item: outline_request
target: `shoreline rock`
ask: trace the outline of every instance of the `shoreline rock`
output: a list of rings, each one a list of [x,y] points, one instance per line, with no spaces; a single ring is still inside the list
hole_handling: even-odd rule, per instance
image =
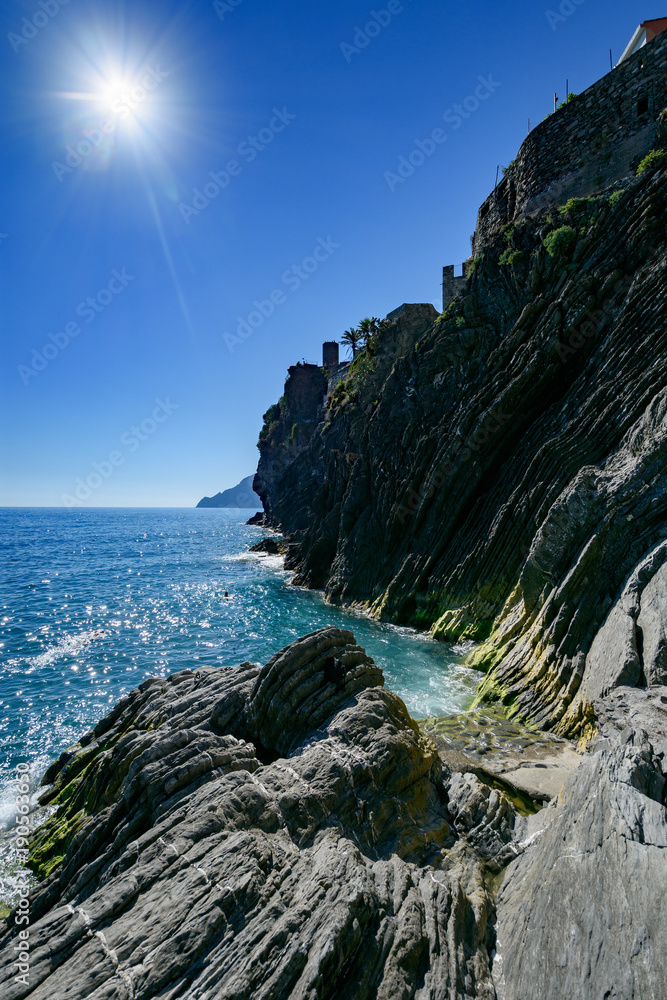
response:
[[[260,667],[247,663],[237,668],[185,671],[140,685],[47,772],[44,799],[62,807],[32,838],[33,862],[45,879],[31,900],[31,987],[14,984],[11,971],[0,973],[3,997],[134,998],[311,996],[340,997],[355,983],[355,996],[414,996],[416,987],[435,997],[445,988],[467,998],[492,996],[488,948],[490,898],[476,854],[453,830],[447,811],[438,753],[410,718],[401,700],[383,688],[382,672],[355,642],[352,633],[329,627],[297,641]],[[0,954],[7,961],[18,929],[10,918],[0,939]]]
[[[664,806],[667,741],[667,688],[616,691],[599,711],[606,730],[546,808],[522,809],[503,786],[510,756],[568,750],[567,742],[529,730],[529,739],[516,724],[494,719],[495,736],[482,747],[479,723],[445,720],[433,739],[411,719],[399,697],[384,689],[383,674],[348,631],[329,627],[300,638],[261,666],[246,662],[235,668],[207,667],[145,682],[121,700],[101,722],[46,771],[42,801],[60,808],[31,838],[32,865],[42,880],[30,899],[30,986],[17,985],[11,965],[18,928],[12,916],[0,924],[0,987],[6,1000],[46,1000],[55,996],[76,1000],[279,1000],[283,997],[430,1000],[525,1000],[598,999],[602,981],[625,1000],[629,983],[648,994],[665,982],[660,925],[667,896],[667,813]],[[630,911],[638,934],[619,948],[615,944]],[[596,947],[605,960],[587,979],[587,955]],[[570,856],[567,880],[557,875],[562,854]],[[629,912],[620,889],[632,882]],[[568,954],[568,975],[559,972],[563,954]],[[654,731],[654,747],[642,726]]]
[[[667,918],[667,826],[665,762],[666,742],[658,752],[644,729],[627,726],[611,740],[600,739],[566,783],[558,799],[536,817],[530,845],[507,869],[497,902],[498,924],[494,976],[498,991],[507,1000],[522,1000],[529,995],[548,1000],[616,998],[626,1000],[636,997],[667,996],[667,958],[662,945]],[[655,691],[655,703],[661,706],[663,737],[667,726],[667,687]]]
[[[287,549],[286,543],[281,540],[272,537],[268,537],[250,547],[249,552],[262,553],[270,555],[281,555],[285,553]]]

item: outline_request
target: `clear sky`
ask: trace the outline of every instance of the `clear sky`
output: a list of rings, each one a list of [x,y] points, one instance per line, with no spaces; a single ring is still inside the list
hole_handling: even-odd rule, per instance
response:
[[[667,3],[585,0],[454,3],[432,0],[288,0],[66,0],[4,0],[0,14],[0,58],[2,117],[0,236],[2,355],[2,495],[4,505],[60,506],[83,497],[87,506],[188,506],[237,482],[256,468],[256,442],[265,409],[280,397],[287,367],[303,359],[321,364],[321,345],[368,315],[382,316],[403,302],[439,302],[442,266],[467,259],[478,206],[493,187],[497,165],[510,162],[528,130],[553,109],[553,92],[581,91],[609,71],[609,48],[617,60],[639,21],[667,14]],[[434,129],[441,129],[439,145],[428,141]]]

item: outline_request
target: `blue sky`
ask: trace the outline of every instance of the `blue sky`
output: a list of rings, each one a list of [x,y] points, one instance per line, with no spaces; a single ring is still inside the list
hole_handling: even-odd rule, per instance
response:
[[[311,0],[121,1],[111,0],[5,0],[0,15],[0,60],[2,115],[0,234],[2,353],[2,494],[3,505],[190,506],[254,471],[263,411],[280,396],[288,365],[303,359],[320,363],[321,345],[367,315],[383,316],[404,301],[439,303],[441,267],[467,258],[478,206],[493,186],[497,165],[510,162],[527,132],[553,108],[553,92],[581,91],[608,72],[610,47],[616,61],[639,21],[665,15],[667,7],[608,0],[458,4],[419,0],[315,2]],[[398,181],[398,168],[420,140],[424,162]],[[425,141],[439,127],[447,138],[437,145]]]

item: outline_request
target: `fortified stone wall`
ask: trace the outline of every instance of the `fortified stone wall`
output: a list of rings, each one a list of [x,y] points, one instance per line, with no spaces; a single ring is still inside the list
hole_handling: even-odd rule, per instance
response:
[[[329,375],[327,385],[327,394],[333,393],[338,385],[347,375],[351,362],[350,360],[342,363]]]
[[[285,384],[285,402],[291,418],[295,422],[312,422],[318,418],[318,411],[326,391],[326,380],[322,370],[319,366],[311,364],[298,364],[288,368],[288,377]]]
[[[454,265],[443,266],[442,285],[442,308],[444,312],[449,304],[465,292],[467,285],[467,280],[470,274],[473,262],[472,258],[462,263],[462,273],[459,277],[454,275]]]
[[[664,32],[568,104],[541,123],[525,139],[513,164],[499,185],[480,207],[473,244],[473,256],[479,255],[488,241],[501,226],[555,204],[561,204],[573,196],[590,196],[635,172],[638,163],[655,144],[660,113],[667,107],[667,32]]]

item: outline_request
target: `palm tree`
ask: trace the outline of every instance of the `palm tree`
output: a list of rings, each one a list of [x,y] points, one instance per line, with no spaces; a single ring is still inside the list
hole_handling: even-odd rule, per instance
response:
[[[365,346],[368,342],[368,341],[375,331],[374,330],[373,320],[367,317],[362,320],[359,325],[358,331]]]
[[[352,357],[355,358],[359,349],[359,344],[362,338],[360,330],[352,326],[350,329],[345,331],[341,338],[341,343],[352,350]]]

